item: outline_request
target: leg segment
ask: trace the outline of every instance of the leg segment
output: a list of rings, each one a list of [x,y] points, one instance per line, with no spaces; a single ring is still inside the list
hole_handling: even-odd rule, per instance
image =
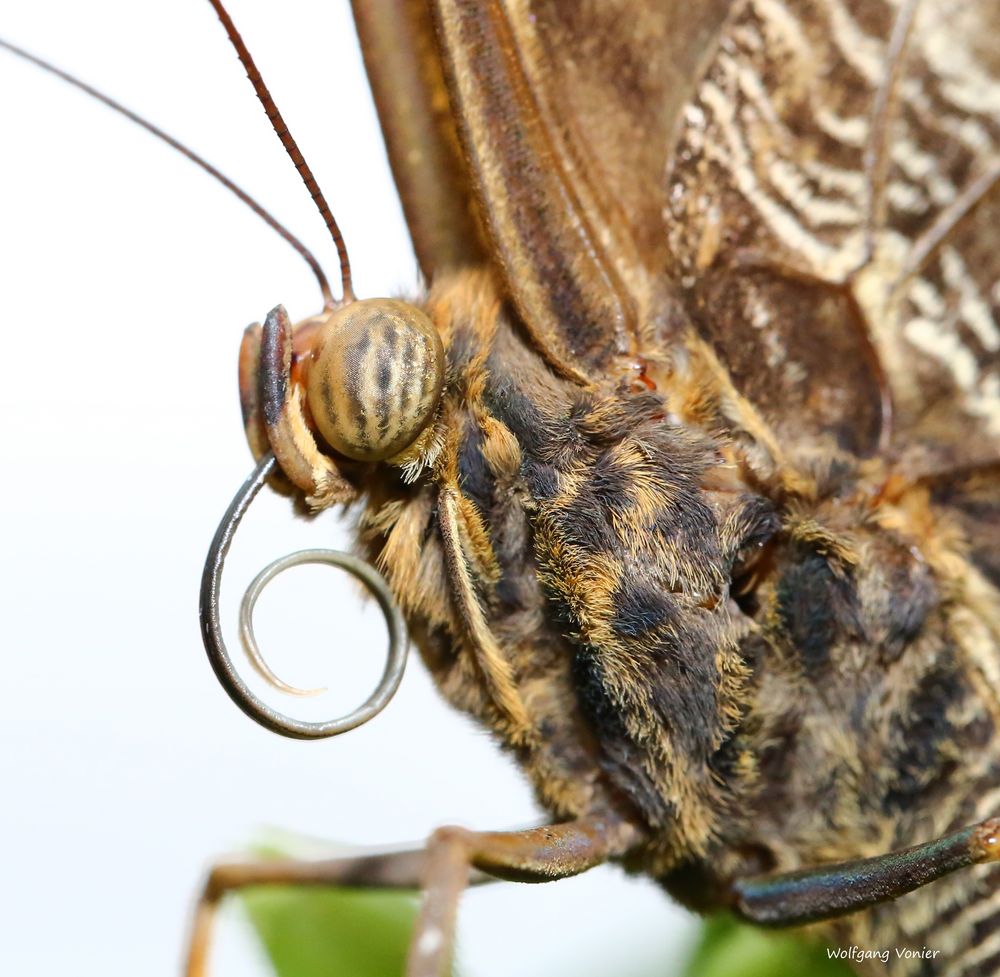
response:
[[[186,977],[205,977],[211,932],[216,910],[223,896],[246,887],[262,885],[281,885],[419,889],[426,867],[428,854],[425,849],[320,860],[268,859],[218,863],[211,869],[196,907],[192,928],[185,971]]]
[[[196,907],[185,971],[186,977],[206,977],[211,931],[217,907],[225,894],[252,886],[273,885],[424,889],[424,898],[414,932],[407,969],[407,977],[437,976],[449,972],[451,946],[458,900],[466,886],[500,878],[522,881],[547,881],[571,876],[628,851],[640,841],[639,831],[616,818],[595,816],[564,824],[506,833],[477,833],[458,828],[445,828],[436,832],[425,849],[311,861],[287,859],[233,861],[213,866]]]
[[[470,881],[470,871],[476,868],[494,877],[523,882],[544,882],[575,875],[628,851],[640,841],[641,834],[630,825],[616,819],[594,816],[567,823],[514,832],[473,833],[459,828],[442,828],[432,836],[428,846],[423,900],[414,931],[407,963],[406,977],[443,977],[450,972],[453,939],[459,897]]]
[[[1000,861],[1000,818],[993,818],[931,842],[879,856],[772,876],[762,876],[734,882],[731,892],[734,911],[743,918],[761,925],[792,926],[832,918],[896,898],[959,869],[983,862]]]

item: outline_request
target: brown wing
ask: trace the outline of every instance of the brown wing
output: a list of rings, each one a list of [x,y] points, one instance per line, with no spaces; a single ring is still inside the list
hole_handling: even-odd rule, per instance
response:
[[[999,426],[1000,380],[995,376],[1000,222],[997,218],[998,4],[991,0],[766,0],[640,3],[635,0],[377,0],[356,4],[363,40],[377,21],[383,34],[374,81],[394,166],[425,270],[482,260],[478,221],[522,320],[552,364],[575,376],[596,377],[687,319],[714,346],[742,392],[788,437],[833,433],[848,448],[869,453],[885,441],[888,392],[895,403],[896,428],[938,443],[961,431],[991,435]]]
[[[455,228],[463,228],[471,210],[479,214],[493,259],[525,326],[554,367],[582,379],[603,375],[676,334],[677,324],[693,317],[701,333],[714,341],[745,393],[797,417],[797,431],[835,429],[869,447],[882,428],[882,386],[876,357],[860,313],[849,296],[812,281],[770,282],[766,270],[711,280],[732,283],[734,289],[693,294],[686,317],[675,300],[684,280],[685,239],[672,240],[665,221],[676,185],[664,175],[696,84],[723,54],[717,46],[721,29],[734,30],[737,20],[728,1],[638,3],[634,0],[432,0],[434,39],[427,5],[407,0],[380,0],[355,5],[396,174],[424,268],[432,273],[467,255],[470,264],[482,258],[472,232],[441,231],[439,215],[459,215]],[[747,333],[743,320],[751,299],[738,291],[756,284],[780,297],[782,319],[809,320],[811,328],[786,331],[798,362],[808,361],[808,373],[782,385],[791,374],[759,332]],[[724,187],[681,188],[688,201],[723,192]],[[712,237],[712,227],[702,231],[697,253],[700,272]],[[798,356],[802,347],[822,346],[822,357]],[[722,230],[717,249],[726,257]]]
[[[639,4],[631,0],[543,0],[531,4],[518,0],[436,0],[430,4],[393,0],[359,3],[354,4],[394,168],[424,269],[432,273],[446,266],[474,235],[461,233],[459,245],[443,234],[440,247],[421,244],[436,237],[426,226],[445,173],[448,213],[480,213],[494,258],[522,320],[552,364],[573,376],[586,377],[605,372],[615,358],[635,355],[643,331],[662,311],[655,296],[662,287],[667,245],[662,216],[666,200],[663,175],[673,127],[721,23],[728,0]],[[429,8],[433,8],[439,62],[431,54]],[[414,104],[431,125],[414,126],[406,121]],[[451,119],[428,109],[450,103]],[[464,148],[461,159],[453,153],[456,135]],[[468,264],[479,259],[475,247],[467,247]],[[413,188],[431,186],[434,194]]]
[[[670,174],[670,246],[692,314],[731,367],[738,385],[781,427],[783,417],[803,418],[808,430],[833,430],[853,449],[872,450],[879,432],[878,374],[865,364],[877,357],[894,400],[897,430],[933,443],[1000,433],[1000,386],[996,375],[1000,265],[1000,46],[1000,6],[993,0],[755,0],[737,5],[722,35],[717,55],[688,107]]]
[[[446,269],[483,263],[486,253],[474,209],[467,171],[460,151],[437,48],[429,5],[423,0],[351,0],[367,71],[386,140],[389,158],[421,270],[429,280]]]

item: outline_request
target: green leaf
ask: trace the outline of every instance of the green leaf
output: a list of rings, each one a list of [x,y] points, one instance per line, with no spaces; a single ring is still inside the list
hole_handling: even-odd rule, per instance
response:
[[[406,891],[293,886],[263,886],[242,891],[241,902],[279,977],[401,977],[418,904],[417,893]],[[329,857],[333,852],[304,838],[282,832],[269,832],[253,849],[257,857]]]
[[[408,942],[416,911],[416,896],[410,893],[357,890],[279,887],[262,887],[244,892],[243,904],[279,977],[391,977],[402,975]]]
[[[730,917],[722,915],[706,920],[700,942],[685,972],[685,977],[730,977],[737,974],[741,977],[857,977],[845,963],[828,957],[825,946],[798,935],[763,930],[738,923]]]

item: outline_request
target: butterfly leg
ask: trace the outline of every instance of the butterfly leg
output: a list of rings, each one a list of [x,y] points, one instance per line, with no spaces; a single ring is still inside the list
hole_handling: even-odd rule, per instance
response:
[[[924,844],[878,856],[787,873],[740,880],[733,884],[731,892],[733,910],[746,919],[761,925],[792,926],[832,918],[896,898],[959,869],[985,862],[1000,861],[1000,816]]]
[[[216,863],[210,870],[196,908],[191,933],[185,970],[186,977],[204,977],[207,973],[208,954],[215,913],[224,895],[252,886],[277,885],[420,889],[427,861],[427,850],[412,850],[320,860],[259,859]]]
[[[613,818],[592,816],[565,823],[512,832],[474,832],[452,827],[439,829],[431,838],[428,847],[423,899],[412,938],[405,977],[443,977],[451,972],[451,957],[458,903],[474,868],[500,879],[525,882],[545,882],[572,876],[625,853],[638,843],[641,836],[632,825]]]

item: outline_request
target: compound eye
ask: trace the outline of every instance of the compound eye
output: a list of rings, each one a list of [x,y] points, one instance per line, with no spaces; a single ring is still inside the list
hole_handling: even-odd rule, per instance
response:
[[[414,305],[391,299],[358,300],[335,312],[323,329],[314,349],[306,381],[307,400],[312,417],[323,438],[339,453],[355,460],[372,461],[393,457],[413,442],[431,419],[439,402],[444,380],[444,355],[441,341],[429,317]]]

